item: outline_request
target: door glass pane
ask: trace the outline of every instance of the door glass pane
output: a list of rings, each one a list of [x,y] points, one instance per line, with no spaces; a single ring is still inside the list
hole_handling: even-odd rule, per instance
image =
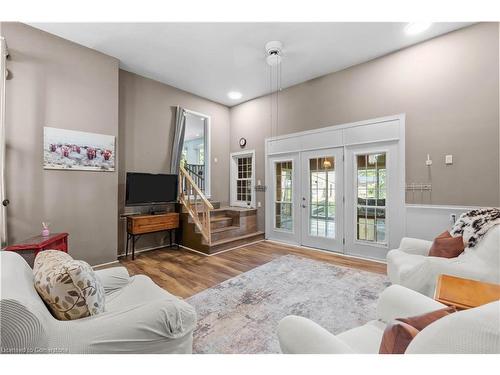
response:
[[[292,231],[293,227],[292,204],[293,206],[292,197],[292,161],[276,162],[275,165],[276,186],[275,197],[275,228],[288,231]]]
[[[335,160],[332,155],[331,157],[325,157],[309,159],[309,179],[310,183],[309,190],[309,235],[318,237],[335,238]]]
[[[357,177],[357,209],[357,240],[372,242],[386,244],[386,177],[387,173],[386,168],[386,153],[369,154],[357,155],[356,159]]]

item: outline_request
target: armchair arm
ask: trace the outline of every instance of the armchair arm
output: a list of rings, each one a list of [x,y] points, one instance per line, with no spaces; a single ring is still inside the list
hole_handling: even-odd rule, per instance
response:
[[[279,322],[278,331],[279,340],[282,353],[289,354],[345,354],[354,353],[353,349],[337,337],[309,319],[292,315],[286,317]]]
[[[159,299],[120,311],[106,313],[78,320],[59,322],[59,339],[65,341],[70,353],[173,353],[192,352],[192,334],[196,321],[196,314],[194,308],[182,300],[175,300]]]
[[[125,267],[113,267],[109,268],[100,270],[96,270],[95,273],[102,284],[104,288],[106,294],[111,293],[124,287],[130,283],[130,277],[128,272]]]
[[[445,305],[438,302],[431,298],[412,290],[399,285],[391,285],[382,292],[379,298],[377,308],[377,314],[379,319],[385,322],[389,322],[397,318],[414,316],[437,310],[446,307]]]
[[[409,254],[428,256],[432,243],[433,242],[429,241],[420,239],[405,237],[401,239],[399,250]]]

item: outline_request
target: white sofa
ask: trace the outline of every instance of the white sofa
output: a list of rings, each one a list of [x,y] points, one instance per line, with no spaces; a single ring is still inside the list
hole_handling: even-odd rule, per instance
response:
[[[467,248],[459,257],[453,258],[428,257],[429,251],[433,242],[411,238],[403,238],[398,249],[389,251],[387,255],[387,271],[390,281],[394,284],[399,284],[429,296],[433,296],[437,279],[440,274],[445,274],[494,283],[500,283],[500,224],[490,229],[474,248]]]
[[[3,353],[192,353],[192,335],[196,320],[196,314],[191,306],[157,286],[151,279],[143,275],[130,277],[125,267],[116,267],[95,272],[104,286],[106,297],[104,313],[81,319],[69,321],[60,321],[53,317],[34,288],[32,270],[26,262],[19,254],[8,251],[0,251],[1,280],[0,324],[1,332],[1,348]]]
[[[400,317],[410,317],[433,311],[445,307],[442,304],[428,297],[398,285],[391,285],[380,296],[377,308],[378,319],[359,327],[354,328],[337,335],[332,334],[317,324],[305,318],[296,316],[289,316],[280,321],[278,329],[278,335],[282,352],[288,354],[379,354],[379,348],[386,323]],[[456,354],[477,353],[500,353],[500,301],[476,308],[451,314],[436,321],[425,328],[412,340],[405,353],[409,354],[452,353]]]

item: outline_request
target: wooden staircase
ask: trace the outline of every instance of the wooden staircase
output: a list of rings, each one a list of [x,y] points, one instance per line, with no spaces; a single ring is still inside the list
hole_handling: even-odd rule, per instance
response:
[[[208,254],[212,254],[249,243],[264,239],[264,232],[257,231],[257,210],[231,207],[224,207],[220,208],[220,204],[215,202],[211,202],[215,209],[211,211],[210,222],[211,243],[206,240],[188,212],[181,213],[182,229],[182,241],[183,245],[192,249]]]
[[[220,207],[220,203],[209,201],[186,170],[181,165],[179,180],[179,200],[182,205],[181,221],[182,235],[182,245],[207,254],[211,254],[264,239],[264,232],[257,231],[257,209],[230,207]]]

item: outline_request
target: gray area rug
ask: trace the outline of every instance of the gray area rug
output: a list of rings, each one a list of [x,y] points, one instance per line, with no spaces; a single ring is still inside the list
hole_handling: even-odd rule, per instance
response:
[[[190,297],[187,302],[194,306],[198,315],[198,324],[194,334],[193,352],[226,354],[233,353],[280,353],[277,335],[277,326],[279,321],[286,316],[292,314],[309,318],[335,334],[363,324],[376,317],[375,311],[378,294],[389,285],[387,276],[334,265],[291,255],[286,255],[265,264]]]

